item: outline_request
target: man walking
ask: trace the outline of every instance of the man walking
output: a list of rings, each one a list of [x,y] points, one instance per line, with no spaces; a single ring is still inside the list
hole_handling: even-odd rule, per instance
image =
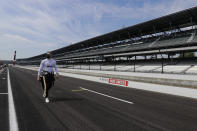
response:
[[[55,80],[54,75],[54,69],[55,67],[56,77],[59,78],[59,75],[57,67],[56,62],[53,58],[52,60],[52,54],[49,52],[47,52],[46,55],[46,59],[42,60],[40,66],[38,73],[37,80],[40,81],[41,81],[42,87],[44,91],[43,96],[45,98],[45,102],[47,103],[51,102],[50,101],[48,97],[49,90],[50,90],[53,85]]]

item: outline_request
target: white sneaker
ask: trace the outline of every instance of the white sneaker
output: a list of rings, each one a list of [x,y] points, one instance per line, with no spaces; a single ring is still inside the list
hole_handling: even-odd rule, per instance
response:
[[[50,102],[48,98],[45,98],[45,102],[48,103]]]

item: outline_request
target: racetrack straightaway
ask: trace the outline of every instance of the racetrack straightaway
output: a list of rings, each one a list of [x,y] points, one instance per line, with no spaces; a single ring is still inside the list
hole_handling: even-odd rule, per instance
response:
[[[197,100],[193,99],[145,91],[121,87],[99,83],[85,80],[62,76],[55,84],[50,93],[51,103],[46,104],[42,95],[42,91],[40,83],[36,79],[37,72],[25,69],[10,67],[10,77],[17,116],[18,126],[20,131],[62,131],[136,131],[157,131],[161,130],[178,131],[193,131],[197,130],[196,120],[197,122]],[[6,116],[7,110],[4,110],[0,112],[5,120],[8,121]],[[134,104],[130,104],[122,101],[132,102]],[[3,107],[7,106],[4,102]],[[5,115],[1,113],[4,111]],[[2,104],[2,100],[1,100],[0,104]],[[1,98],[4,99],[8,98]]]

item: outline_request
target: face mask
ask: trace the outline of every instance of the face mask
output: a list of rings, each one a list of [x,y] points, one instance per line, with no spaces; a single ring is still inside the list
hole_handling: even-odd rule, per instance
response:
[[[51,56],[52,55],[48,54],[47,53],[46,58],[50,59],[48,58],[51,58]]]

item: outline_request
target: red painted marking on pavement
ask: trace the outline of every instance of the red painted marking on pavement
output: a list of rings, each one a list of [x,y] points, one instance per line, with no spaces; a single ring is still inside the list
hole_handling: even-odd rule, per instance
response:
[[[119,85],[128,86],[128,81],[124,80],[115,79],[111,78],[109,78],[108,83],[113,84]]]

